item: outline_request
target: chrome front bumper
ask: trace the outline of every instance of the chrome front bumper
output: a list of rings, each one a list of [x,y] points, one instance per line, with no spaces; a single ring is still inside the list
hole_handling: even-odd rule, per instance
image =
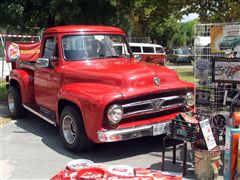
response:
[[[97,131],[98,136],[98,140],[101,142],[111,142],[127,140],[141,137],[148,136],[154,136],[164,134],[168,132],[169,132],[170,126],[170,121],[166,122],[140,126],[129,128],[120,129],[110,130],[103,130]]]

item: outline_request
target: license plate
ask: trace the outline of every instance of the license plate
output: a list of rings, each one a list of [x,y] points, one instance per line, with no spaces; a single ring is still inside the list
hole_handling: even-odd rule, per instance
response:
[[[153,127],[153,136],[154,136],[162,134],[167,133],[168,129],[168,127],[166,127],[170,124],[168,123],[163,123],[159,124],[154,124]]]

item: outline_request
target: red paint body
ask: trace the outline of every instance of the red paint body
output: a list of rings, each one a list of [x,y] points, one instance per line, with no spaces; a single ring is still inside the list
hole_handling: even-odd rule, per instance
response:
[[[140,97],[157,93],[188,89],[193,91],[193,84],[184,82],[180,80],[175,72],[167,68],[141,62],[135,62],[135,58],[120,58],[100,59],[77,61],[66,61],[63,56],[61,40],[63,36],[71,34],[119,34],[125,36],[124,32],[118,28],[99,26],[67,26],[63,27],[56,27],[48,29],[44,33],[40,57],[43,57],[44,39],[50,35],[55,35],[58,43],[59,62],[52,62],[55,68],[38,68],[21,64],[17,64],[15,69],[12,70],[10,76],[10,84],[13,80],[17,81],[21,90],[22,104],[37,105],[46,109],[56,114],[56,122],[59,123],[59,102],[62,100],[67,100],[78,106],[81,111],[86,131],[88,138],[94,142],[99,143],[96,131],[104,129],[112,129],[112,127],[105,125],[106,117],[106,108],[115,102],[126,100],[133,98]],[[133,127],[139,125],[143,125],[170,120],[179,112],[175,111],[174,113],[161,116],[122,123],[118,126],[113,128],[117,129],[129,127]],[[155,85],[153,79],[156,76],[160,78],[161,82],[160,86]]]
[[[141,60],[141,61],[154,63],[155,64],[161,65],[165,65],[166,55],[164,54],[141,54],[142,59]]]
[[[141,61],[146,62],[152,63],[160,65],[165,66],[166,56],[165,52],[164,51],[163,47],[157,44],[141,43],[130,43],[130,46],[132,50],[134,55],[141,55]],[[148,49],[152,51],[153,52],[146,52],[146,49]]]

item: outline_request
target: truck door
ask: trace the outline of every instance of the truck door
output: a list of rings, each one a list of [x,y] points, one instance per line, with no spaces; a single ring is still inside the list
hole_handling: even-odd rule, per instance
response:
[[[45,68],[36,68],[34,76],[35,99],[37,104],[38,105],[48,110],[52,111],[56,111],[57,103],[57,99],[58,92],[60,85],[60,80],[58,73],[57,73],[59,69],[59,63],[55,63],[55,64],[56,65]],[[51,61],[50,62],[54,59],[59,59],[59,56],[57,38],[54,36],[45,36],[44,43],[44,45],[42,55],[43,58],[47,58]]]

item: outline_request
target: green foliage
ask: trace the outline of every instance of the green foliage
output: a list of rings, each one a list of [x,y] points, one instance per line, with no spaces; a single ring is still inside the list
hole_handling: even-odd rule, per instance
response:
[[[240,13],[239,8],[240,10],[240,4],[239,0],[182,0],[182,4],[184,4],[185,8],[181,11],[186,14],[191,13],[197,13],[199,14],[200,22],[203,23],[207,23],[226,22],[235,22],[240,21]]]
[[[165,45],[171,40],[175,33],[176,31],[177,33],[180,29],[180,26],[179,19],[174,16],[170,16],[169,18],[165,19],[162,23],[158,22],[152,22],[149,27],[149,34],[152,38],[154,40],[158,43],[164,45]]]
[[[179,24],[180,27],[179,28],[174,34],[171,39],[172,41],[175,46],[191,46],[193,45],[194,37],[194,27],[198,22],[198,20],[193,20],[188,22]]]
[[[2,101],[6,100],[7,95],[7,91],[6,84],[5,82],[0,82],[0,101]]]
[[[176,68],[178,69],[175,69],[178,74],[179,75],[181,80],[193,83],[195,82],[194,79],[193,69],[191,68],[184,68],[186,69],[180,68]]]
[[[27,31],[24,27],[37,27],[44,28],[59,25],[82,24],[110,25],[119,27],[126,31],[131,33],[134,37],[150,36],[152,40],[165,46],[169,40],[179,45],[186,43],[191,44],[193,40],[193,24],[189,23],[183,24],[179,24],[183,14],[199,13],[199,23],[213,22],[227,22],[240,21],[240,5],[239,0],[183,0],[179,1],[173,0],[2,0],[0,4],[1,11],[0,16],[0,27],[6,27],[12,31],[19,29],[25,32]]]
[[[111,0],[80,0],[82,1],[76,0],[3,0],[0,6],[2,10],[1,15],[0,13],[1,26],[8,26],[6,25],[14,26],[27,27],[25,26],[34,27],[49,27],[58,25],[75,24],[109,24],[114,19],[116,10]]]

